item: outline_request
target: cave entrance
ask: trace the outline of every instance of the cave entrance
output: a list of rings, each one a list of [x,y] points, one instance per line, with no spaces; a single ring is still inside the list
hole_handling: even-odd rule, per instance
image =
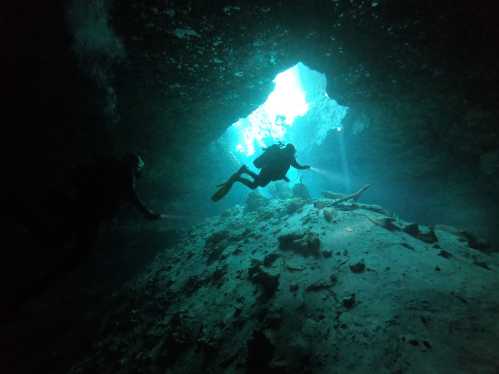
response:
[[[262,149],[278,142],[291,143],[296,146],[299,160],[306,161],[307,156],[314,148],[322,143],[330,131],[342,131],[342,122],[348,111],[348,107],[339,105],[335,100],[329,97],[326,91],[327,80],[325,75],[311,69],[304,64],[300,62],[292,67],[278,74],[273,81],[275,86],[264,103],[246,117],[240,119],[229,127],[219,140],[223,146],[238,163],[250,164],[260,154]],[[292,168],[288,174],[291,181],[298,182],[301,176]]]

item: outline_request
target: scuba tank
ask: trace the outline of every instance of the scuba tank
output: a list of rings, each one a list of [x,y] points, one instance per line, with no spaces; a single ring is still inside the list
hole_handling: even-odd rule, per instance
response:
[[[261,169],[271,163],[275,158],[279,151],[285,147],[285,144],[281,142],[278,143],[264,149],[263,153],[253,161],[253,165],[257,168]]]

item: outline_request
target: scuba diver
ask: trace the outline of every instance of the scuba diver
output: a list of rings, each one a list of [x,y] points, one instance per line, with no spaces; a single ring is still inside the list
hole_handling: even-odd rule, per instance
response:
[[[122,205],[127,204],[134,206],[147,220],[159,220],[167,217],[148,208],[139,197],[136,190],[136,181],[140,176],[145,164],[139,154],[129,153],[122,158],[101,158],[89,163],[73,166],[65,175],[61,185],[54,187],[39,201],[37,206],[31,206],[18,197],[13,204],[13,214],[18,224],[25,228],[32,238],[38,242],[43,252],[49,252],[48,258],[53,258],[55,263],[38,281],[30,285],[24,290],[19,290],[15,304],[19,304],[41,293],[64,275],[74,270],[87,260],[95,250],[100,227],[103,223],[111,222]]]
[[[144,162],[139,154],[129,153],[120,159],[100,159],[92,163],[79,165],[73,168],[70,174],[69,191],[65,196],[61,196],[59,200],[53,198],[54,204],[64,203],[66,207],[62,214],[66,221],[60,233],[67,237],[71,235],[75,235],[75,252],[86,252],[92,249],[96,241],[100,225],[104,222],[112,220],[123,205],[133,205],[147,220],[157,220],[167,217],[163,214],[157,213],[147,207],[140,198],[136,190],[136,181],[141,176],[144,166]],[[54,207],[55,212],[59,209]]]
[[[218,186],[219,188],[212,197],[212,200],[216,202],[223,198],[230,190],[232,186],[235,182],[239,182],[251,189],[255,189],[258,187],[265,187],[272,181],[282,180],[289,182],[286,174],[291,166],[300,170],[310,169],[310,165],[300,165],[296,160],[296,150],[293,144],[289,144],[277,143],[263,150],[265,152],[253,161],[254,166],[261,170],[258,174],[254,173],[244,165],[224,183]],[[243,173],[249,175],[253,180],[242,177]]]

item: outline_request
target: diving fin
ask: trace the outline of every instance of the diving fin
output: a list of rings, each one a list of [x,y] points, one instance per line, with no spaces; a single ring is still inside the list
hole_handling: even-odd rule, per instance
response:
[[[221,187],[211,196],[212,201],[216,202],[223,198],[230,190],[233,184],[233,182],[229,180],[229,181],[221,185]]]
[[[232,186],[237,179],[240,175],[248,170],[246,166],[242,165],[239,170],[230,177],[226,182],[216,186],[219,188],[211,197],[212,201],[216,202],[223,198],[230,190]]]

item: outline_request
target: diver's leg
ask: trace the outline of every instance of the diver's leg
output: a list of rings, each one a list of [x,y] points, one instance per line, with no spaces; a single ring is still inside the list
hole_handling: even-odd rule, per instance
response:
[[[255,180],[255,182],[258,186],[263,187],[267,186],[273,179],[273,177],[271,173],[270,173],[268,169],[262,169],[258,175],[256,175]]]
[[[254,181],[249,181],[251,180],[241,177],[239,177],[235,180],[245,185],[251,189],[255,189],[258,187],[265,187],[271,180],[269,179],[264,176],[258,175],[255,174],[255,178]]]
[[[239,182],[243,184],[249,188],[251,189],[255,189],[260,185],[255,181],[251,181],[248,179],[242,177],[238,177],[235,181]]]
[[[246,166],[244,165],[243,165],[233,174],[232,174],[230,178],[225,182],[218,185],[216,186],[219,188],[229,185],[231,185],[244,173],[248,170]]]
[[[246,165],[243,165],[240,170],[240,174],[246,174],[253,178],[253,179],[257,179],[258,176],[259,175],[255,173],[248,168],[247,169]]]
[[[259,177],[255,182],[257,182],[260,187],[264,187],[268,185],[271,181],[271,179]]]

